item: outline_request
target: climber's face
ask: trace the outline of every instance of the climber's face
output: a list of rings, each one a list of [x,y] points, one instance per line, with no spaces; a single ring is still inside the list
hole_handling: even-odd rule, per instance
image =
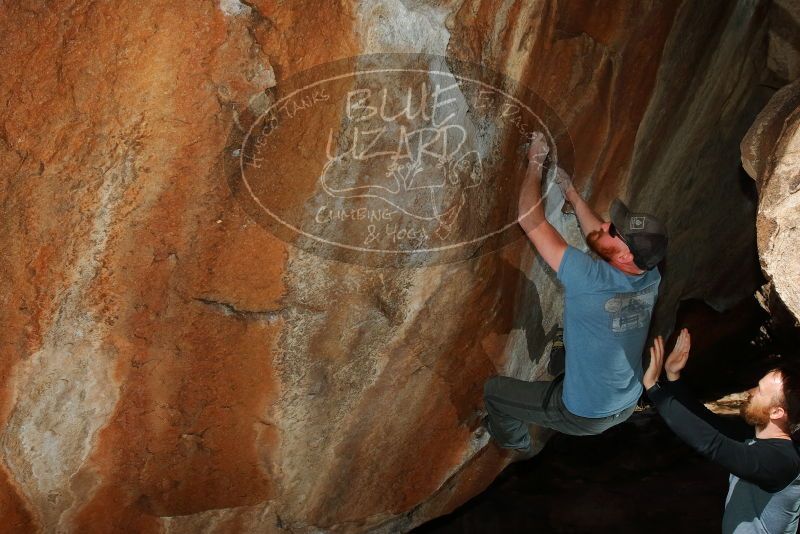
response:
[[[600,229],[589,233],[585,238],[589,247],[600,256],[610,262],[622,255],[630,252],[626,244],[616,232],[612,232],[612,224],[608,222],[601,224]]]

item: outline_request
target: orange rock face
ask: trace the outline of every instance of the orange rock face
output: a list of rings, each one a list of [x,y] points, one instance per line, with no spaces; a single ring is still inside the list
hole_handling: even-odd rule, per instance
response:
[[[535,124],[512,112],[490,83],[486,109],[475,81],[461,83],[452,102],[459,152],[448,153],[440,129],[430,132],[400,113],[389,122],[409,133],[409,155],[432,157],[421,171],[409,161],[359,160],[326,177],[321,139],[340,149],[352,140],[353,124],[375,117],[353,116],[346,103],[324,99],[365,88],[369,78],[348,79],[285,113],[262,147],[253,131],[309,70],[338,61],[353,69],[380,66],[383,53],[448,57],[435,68],[455,77],[458,61],[485,67],[527,87],[557,119],[553,141],[578,184],[601,212],[616,194],[669,220],[676,239],[656,324],[668,328],[680,297],[703,297],[721,307],[754,290],[758,265],[748,266],[748,247],[725,248],[725,238],[747,234],[752,200],[735,187],[738,141],[766,97],[757,91],[767,3],[648,3],[502,2],[497,0],[300,2],[227,0],[173,3],[152,0],[128,6],[94,2],[13,2],[0,5],[0,169],[3,320],[0,367],[0,523],[17,532],[237,532],[402,531],[455,508],[487,486],[510,459],[476,433],[484,379],[498,373],[527,378],[547,376],[544,348],[562,313],[559,288],[514,224],[525,133]],[[397,210],[388,216],[442,239],[435,251],[417,244],[381,255],[351,248],[369,233],[357,210]],[[547,210],[573,245],[581,242],[575,218],[560,213],[560,199],[548,194]],[[296,217],[297,226],[279,225],[264,201]],[[416,73],[383,85],[398,97]],[[252,191],[243,170],[256,168],[261,181]],[[469,236],[500,235],[490,248]],[[410,228],[383,238],[411,240]],[[725,219],[721,240],[708,235]]]

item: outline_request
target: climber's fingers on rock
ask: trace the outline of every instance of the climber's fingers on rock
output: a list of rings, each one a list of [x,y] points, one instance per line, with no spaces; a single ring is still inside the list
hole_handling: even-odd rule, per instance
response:
[[[536,131],[531,134],[531,139],[528,151],[528,160],[531,161],[536,160],[539,162],[543,161],[544,157],[549,153],[549,147],[547,144],[544,134],[541,132]]]

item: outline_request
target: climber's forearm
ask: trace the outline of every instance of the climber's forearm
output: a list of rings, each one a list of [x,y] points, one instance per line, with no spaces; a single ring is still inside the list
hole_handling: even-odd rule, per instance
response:
[[[528,166],[525,180],[522,185],[518,207],[519,213],[518,221],[528,237],[543,259],[550,267],[557,271],[567,245],[559,233],[545,218],[544,204],[541,193],[541,166],[533,163]]]
[[[566,194],[566,198],[573,206],[580,225],[585,236],[594,231],[601,230],[601,225],[605,222],[598,215],[581,196],[575,188],[571,187]]]
[[[527,168],[525,178],[522,185],[518,205],[518,221],[527,234],[546,221],[541,192],[541,165],[535,162],[531,162]]]

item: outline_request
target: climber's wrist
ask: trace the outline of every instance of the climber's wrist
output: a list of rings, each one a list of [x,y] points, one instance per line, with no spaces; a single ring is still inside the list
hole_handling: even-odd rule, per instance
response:
[[[564,193],[565,199],[569,202],[574,205],[578,201],[582,200],[582,198],[574,186],[571,183]]]

